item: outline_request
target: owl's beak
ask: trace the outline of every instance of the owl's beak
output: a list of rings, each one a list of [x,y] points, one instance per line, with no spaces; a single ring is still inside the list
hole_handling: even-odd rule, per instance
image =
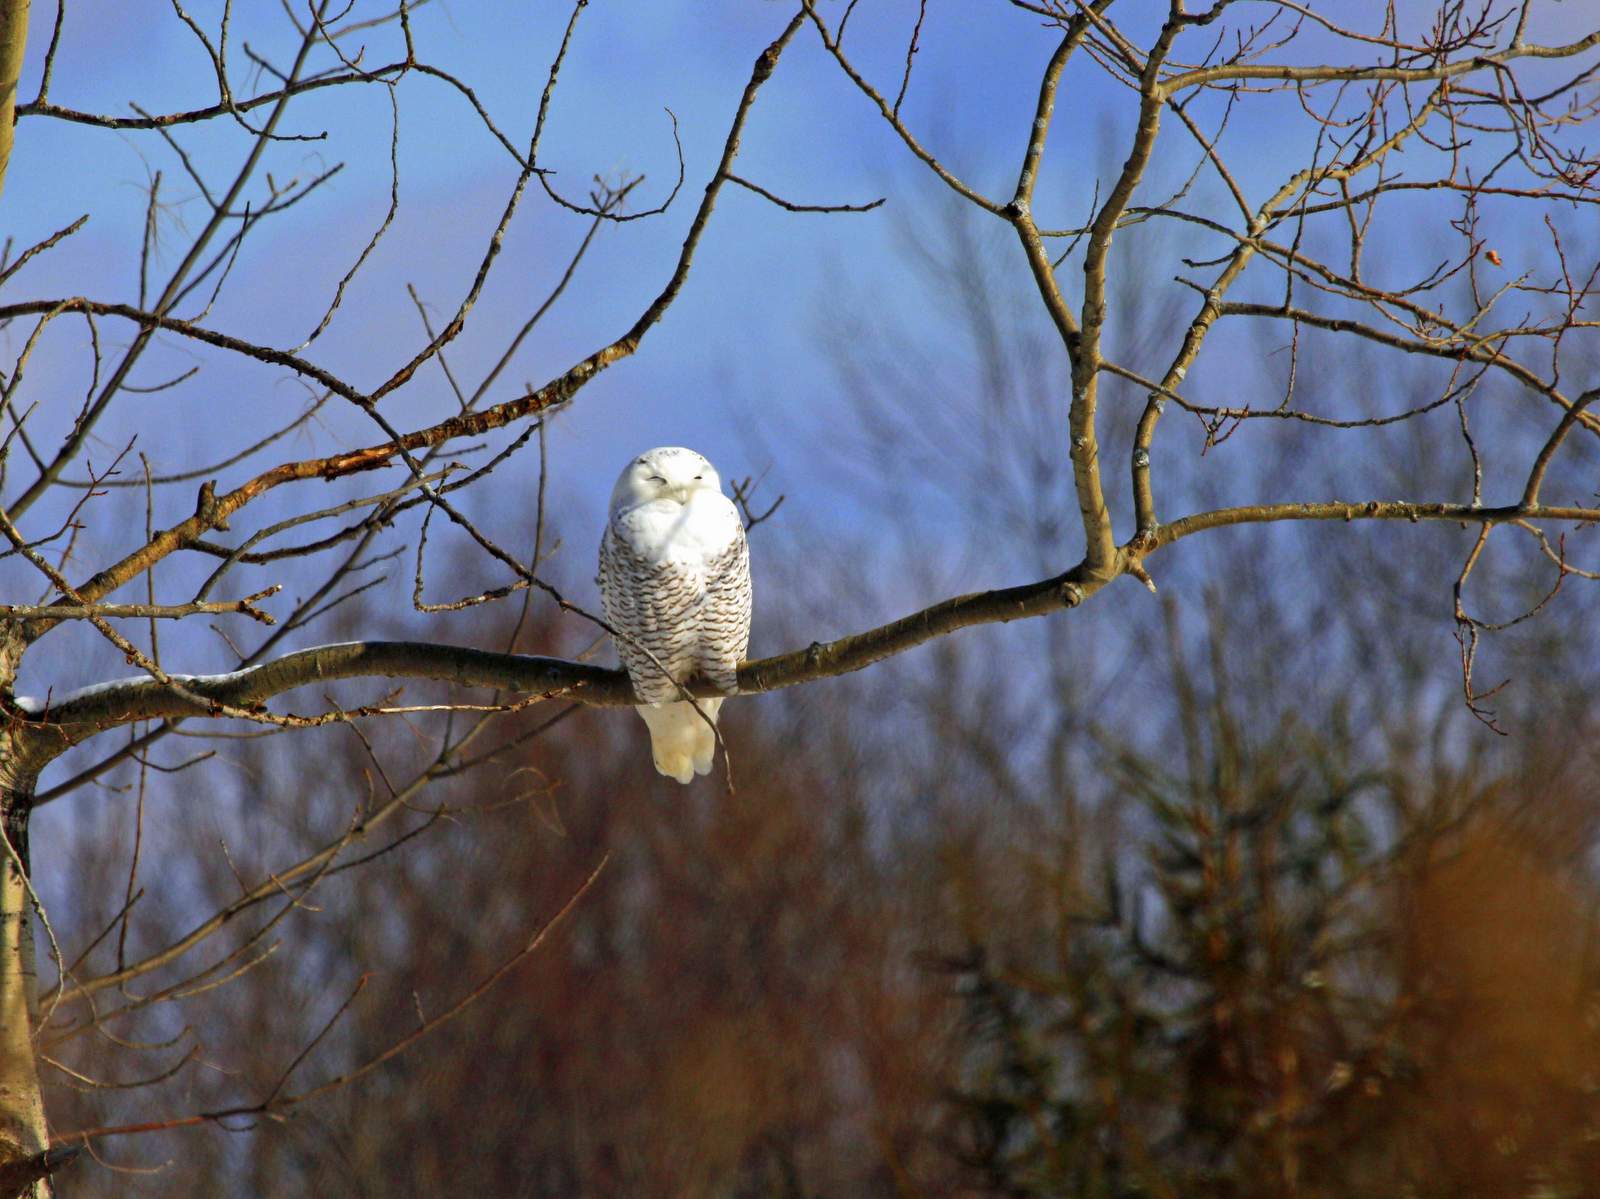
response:
[[[673,488],[673,494],[680,504],[687,504],[689,498],[690,490],[687,486],[680,486]]]

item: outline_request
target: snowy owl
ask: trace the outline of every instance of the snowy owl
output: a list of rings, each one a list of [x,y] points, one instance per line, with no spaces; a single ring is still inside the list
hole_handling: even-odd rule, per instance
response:
[[[715,725],[723,699],[708,697],[689,704],[676,686],[699,674],[727,695],[737,691],[736,670],[748,647],[752,597],[746,534],[735,504],[722,493],[719,473],[701,454],[678,446],[649,450],[628,463],[612,492],[607,527],[601,541],[598,579],[606,618],[640,704],[636,709],[650,730],[655,769],[685,785],[711,769],[715,748]]]

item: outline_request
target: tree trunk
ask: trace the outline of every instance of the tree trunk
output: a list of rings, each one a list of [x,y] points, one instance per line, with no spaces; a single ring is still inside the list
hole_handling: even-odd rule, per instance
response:
[[[0,826],[5,833],[4,860],[0,864],[0,1199],[15,1195],[46,1196],[51,1190],[41,1179],[48,1166],[46,1156],[48,1140],[32,1035],[36,1024],[36,979],[31,905],[28,888],[28,825],[32,804],[33,778],[7,777],[4,763],[0,761]]]
[[[13,144],[13,129],[19,82],[27,31],[30,0],[0,0],[0,192],[3,188]]]

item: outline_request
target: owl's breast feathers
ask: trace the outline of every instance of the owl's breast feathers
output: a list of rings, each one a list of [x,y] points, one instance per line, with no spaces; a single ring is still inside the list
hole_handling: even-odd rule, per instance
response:
[[[727,497],[715,492],[697,492],[686,505],[668,499],[648,501],[615,513],[609,523],[609,531],[637,557],[652,564],[671,560],[690,568],[705,567],[734,543],[743,539],[744,531],[735,506]]]

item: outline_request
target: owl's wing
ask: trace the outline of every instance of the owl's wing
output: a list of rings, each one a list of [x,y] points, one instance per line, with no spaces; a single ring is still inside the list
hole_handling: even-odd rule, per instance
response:
[[[723,693],[732,694],[737,690],[736,670],[747,652],[751,625],[752,597],[748,544],[744,528],[735,515],[735,535],[725,549],[707,562],[705,599],[699,618],[701,637],[698,667]]]
[[[599,581],[606,620],[621,636],[614,639],[637,696],[644,703],[663,703],[678,696],[673,679],[684,679],[693,669],[698,633],[695,615],[706,597],[705,573],[672,559],[654,562],[635,551],[610,523],[601,541]]]

